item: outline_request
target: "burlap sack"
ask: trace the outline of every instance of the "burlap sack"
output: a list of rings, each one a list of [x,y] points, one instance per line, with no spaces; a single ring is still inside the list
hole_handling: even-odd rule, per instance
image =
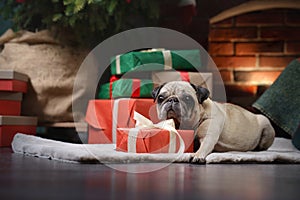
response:
[[[73,121],[72,110],[72,98],[73,86],[76,73],[88,52],[83,50],[60,45],[59,42],[54,39],[48,31],[43,31],[34,33],[25,31],[15,33],[9,29],[5,34],[0,37],[0,45],[2,46],[2,50],[0,53],[0,69],[12,69],[26,74],[30,77],[28,93],[24,95],[24,98],[22,104],[22,115],[37,116],[40,122],[69,122]],[[80,94],[76,94],[75,97],[80,97]]]

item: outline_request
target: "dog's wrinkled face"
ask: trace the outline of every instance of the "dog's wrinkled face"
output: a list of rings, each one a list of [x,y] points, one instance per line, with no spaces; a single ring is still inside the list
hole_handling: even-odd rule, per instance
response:
[[[163,120],[168,119],[174,119],[175,124],[177,129],[190,129],[195,127],[200,119],[200,112],[201,112],[199,104],[201,104],[204,100],[208,98],[209,94],[208,90],[204,88],[195,86],[187,82],[181,81],[172,81],[174,82],[169,82],[154,89],[152,93],[153,98],[157,101],[157,109],[158,117]]]

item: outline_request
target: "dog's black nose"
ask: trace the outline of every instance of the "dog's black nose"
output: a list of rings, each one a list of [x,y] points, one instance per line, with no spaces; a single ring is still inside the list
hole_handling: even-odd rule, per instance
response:
[[[171,102],[178,103],[179,101],[177,97],[172,97],[170,98],[166,101]]]

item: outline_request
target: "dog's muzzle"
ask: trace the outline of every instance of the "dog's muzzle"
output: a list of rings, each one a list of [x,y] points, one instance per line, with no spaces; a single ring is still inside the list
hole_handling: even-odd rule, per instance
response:
[[[173,119],[175,123],[176,126],[178,126],[180,125],[181,117],[181,109],[179,101],[180,100],[176,97],[170,97],[170,98],[166,100],[165,104],[167,105],[166,108],[167,115],[167,119]]]

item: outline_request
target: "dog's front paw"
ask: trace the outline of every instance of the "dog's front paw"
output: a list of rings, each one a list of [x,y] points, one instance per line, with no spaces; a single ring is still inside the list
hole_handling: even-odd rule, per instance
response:
[[[195,154],[191,156],[190,163],[195,164],[205,164],[206,163],[206,159],[205,158],[200,156],[196,154]]]

